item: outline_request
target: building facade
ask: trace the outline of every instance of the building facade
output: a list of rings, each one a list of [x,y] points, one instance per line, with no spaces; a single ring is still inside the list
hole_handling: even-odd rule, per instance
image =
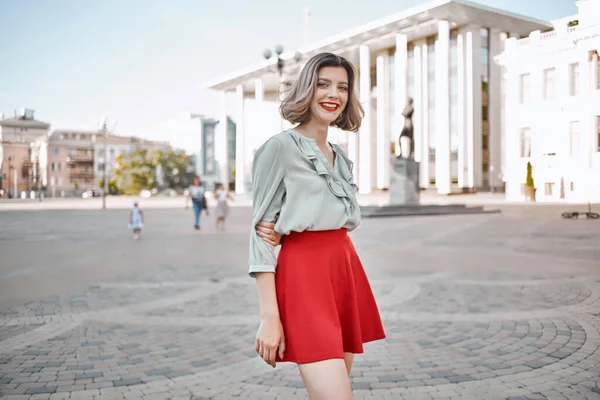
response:
[[[32,158],[32,144],[46,138],[50,128],[50,124],[35,119],[34,110],[23,108],[11,118],[0,117],[0,191],[6,197],[18,197],[22,191],[35,190],[38,184],[43,185],[44,181],[39,181],[40,177],[44,176],[44,169],[40,170],[40,164]]]
[[[392,158],[398,153],[396,143],[404,122],[401,113],[409,96],[414,101],[415,160],[420,163],[421,188],[431,188],[442,194],[491,188],[503,188],[505,170],[502,135],[502,77],[499,66],[493,62],[493,57],[502,53],[507,38],[527,36],[531,31],[551,29],[551,24],[462,0],[437,0],[373,22],[299,50],[302,56],[298,61],[292,54],[282,54],[284,70],[277,73],[277,60],[270,60],[210,83],[207,87],[221,92],[222,115],[227,115],[227,93],[235,93],[238,111],[235,169],[235,192],[242,193],[247,190],[254,151],[269,137],[290,125],[281,121],[277,111],[279,86],[295,79],[306,59],[322,52],[332,52],[346,57],[357,67],[359,99],[365,109],[365,116],[359,134],[331,129],[329,139],[342,147],[355,164],[354,174],[361,193],[389,188]],[[224,128],[217,128],[216,142],[225,142]],[[228,160],[224,152],[218,158]]]
[[[216,182],[227,182],[227,185],[231,186],[235,180],[237,125],[231,117],[227,116],[226,119],[227,123],[226,127],[227,145],[224,147],[222,142],[217,140],[218,128],[220,124],[219,120],[201,117],[201,135],[200,148],[195,155],[196,174],[202,177],[204,184],[211,188]],[[221,159],[226,159],[228,163],[223,163]],[[223,180],[223,176],[228,177]],[[221,158],[218,156],[222,154]]]
[[[49,188],[55,195],[57,190],[63,191],[67,190],[90,189],[97,187],[94,170],[94,158],[93,147],[99,132],[63,130],[53,130],[48,138],[48,146],[47,165]]]
[[[120,136],[111,134],[106,134],[106,142],[104,135],[101,131],[67,130],[53,130],[47,140],[47,158],[48,188],[54,196],[57,191],[64,192],[100,188],[104,174],[104,168],[107,168],[107,178],[109,182],[114,176],[114,171],[118,157],[140,149],[169,151],[172,147],[166,142],[152,141],[135,137]],[[42,150],[39,154],[45,154]]]
[[[537,201],[551,201],[596,202],[600,200],[600,0],[581,0],[577,3],[579,14],[553,21],[553,30],[547,32],[533,31],[527,38],[507,40],[505,51],[495,60],[503,66],[506,82],[506,96],[504,101],[506,128],[506,197],[510,200],[521,200],[523,196],[522,186],[525,182],[527,163],[531,161]]]

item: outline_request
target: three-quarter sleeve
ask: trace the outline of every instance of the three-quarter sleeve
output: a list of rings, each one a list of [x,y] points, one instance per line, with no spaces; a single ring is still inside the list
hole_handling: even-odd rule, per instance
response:
[[[284,170],[284,163],[283,144],[276,138],[272,137],[259,148],[255,153],[252,170],[253,202],[253,218],[250,236],[249,265],[249,276],[254,277],[256,272],[275,272],[276,267],[275,248],[258,236],[255,229],[257,224],[262,221],[275,222],[276,216],[281,210],[285,193],[285,188],[283,184]]]

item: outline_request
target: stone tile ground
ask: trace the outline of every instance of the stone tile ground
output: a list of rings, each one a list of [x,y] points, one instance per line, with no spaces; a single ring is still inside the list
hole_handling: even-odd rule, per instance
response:
[[[225,234],[213,230],[214,219],[205,219],[202,233],[191,231],[189,210],[149,210],[143,240],[134,244],[123,229],[127,211],[62,211],[1,213],[10,230],[0,232],[0,400],[11,399],[305,399],[307,395],[295,366],[281,363],[273,371],[252,351],[258,312],[255,284],[246,274],[247,235],[250,212],[247,208],[235,208]],[[365,354],[357,356],[351,378],[356,399],[600,399],[600,224],[592,221],[562,221],[555,215],[526,206],[521,212],[465,216],[425,217],[366,220],[352,236],[373,285],[388,338],[365,346]]]

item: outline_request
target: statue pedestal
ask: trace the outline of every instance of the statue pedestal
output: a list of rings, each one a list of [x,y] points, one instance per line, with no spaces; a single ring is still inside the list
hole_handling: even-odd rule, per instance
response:
[[[395,158],[392,163],[392,172],[390,188],[390,205],[418,205],[420,201],[419,168],[419,163],[411,159]]]

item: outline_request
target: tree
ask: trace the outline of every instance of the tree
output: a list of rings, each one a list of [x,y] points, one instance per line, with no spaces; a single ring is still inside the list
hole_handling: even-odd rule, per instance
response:
[[[152,154],[146,149],[135,150],[126,156],[120,155],[116,160],[118,165],[115,171],[115,178],[117,182],[117,186],[127,194],[138,194],[141,190],[154,188],[156,183],[156,167],[158,163],[158,158],[156,154]]]
[[[117,180],[116,178],[108,181],[108,193],[112,194],[116,194],[119,193],[119,189],[117,184]],[[99,182],[99,188],[103,190],[104,188],[104,178],[101,178]]]
[[[186,155],[184,151],[180,150],[166,152],[160,151],[136,150],[127,155],[120,155],[117,159],[117,167],[115,173],[116,180],[115,185],[127,194],[139,194],[140,190],[159,188],[183,188],[191,185],[195,172],[192,158]]]
[[[525,185],[528,187],[535,187],[534,182],[532,175],[532,166],[530,162],[528,160],[527,166],[527,170],[526,181]]]
[[[159,184],[160,188],[173,188],[171,189],[184,188],[190,186],[195,175],[195,169],[193,161],[191,157],[185,154],[184,150],[177,150],[166,153],[160,151],[159,160],[160,181]]]

